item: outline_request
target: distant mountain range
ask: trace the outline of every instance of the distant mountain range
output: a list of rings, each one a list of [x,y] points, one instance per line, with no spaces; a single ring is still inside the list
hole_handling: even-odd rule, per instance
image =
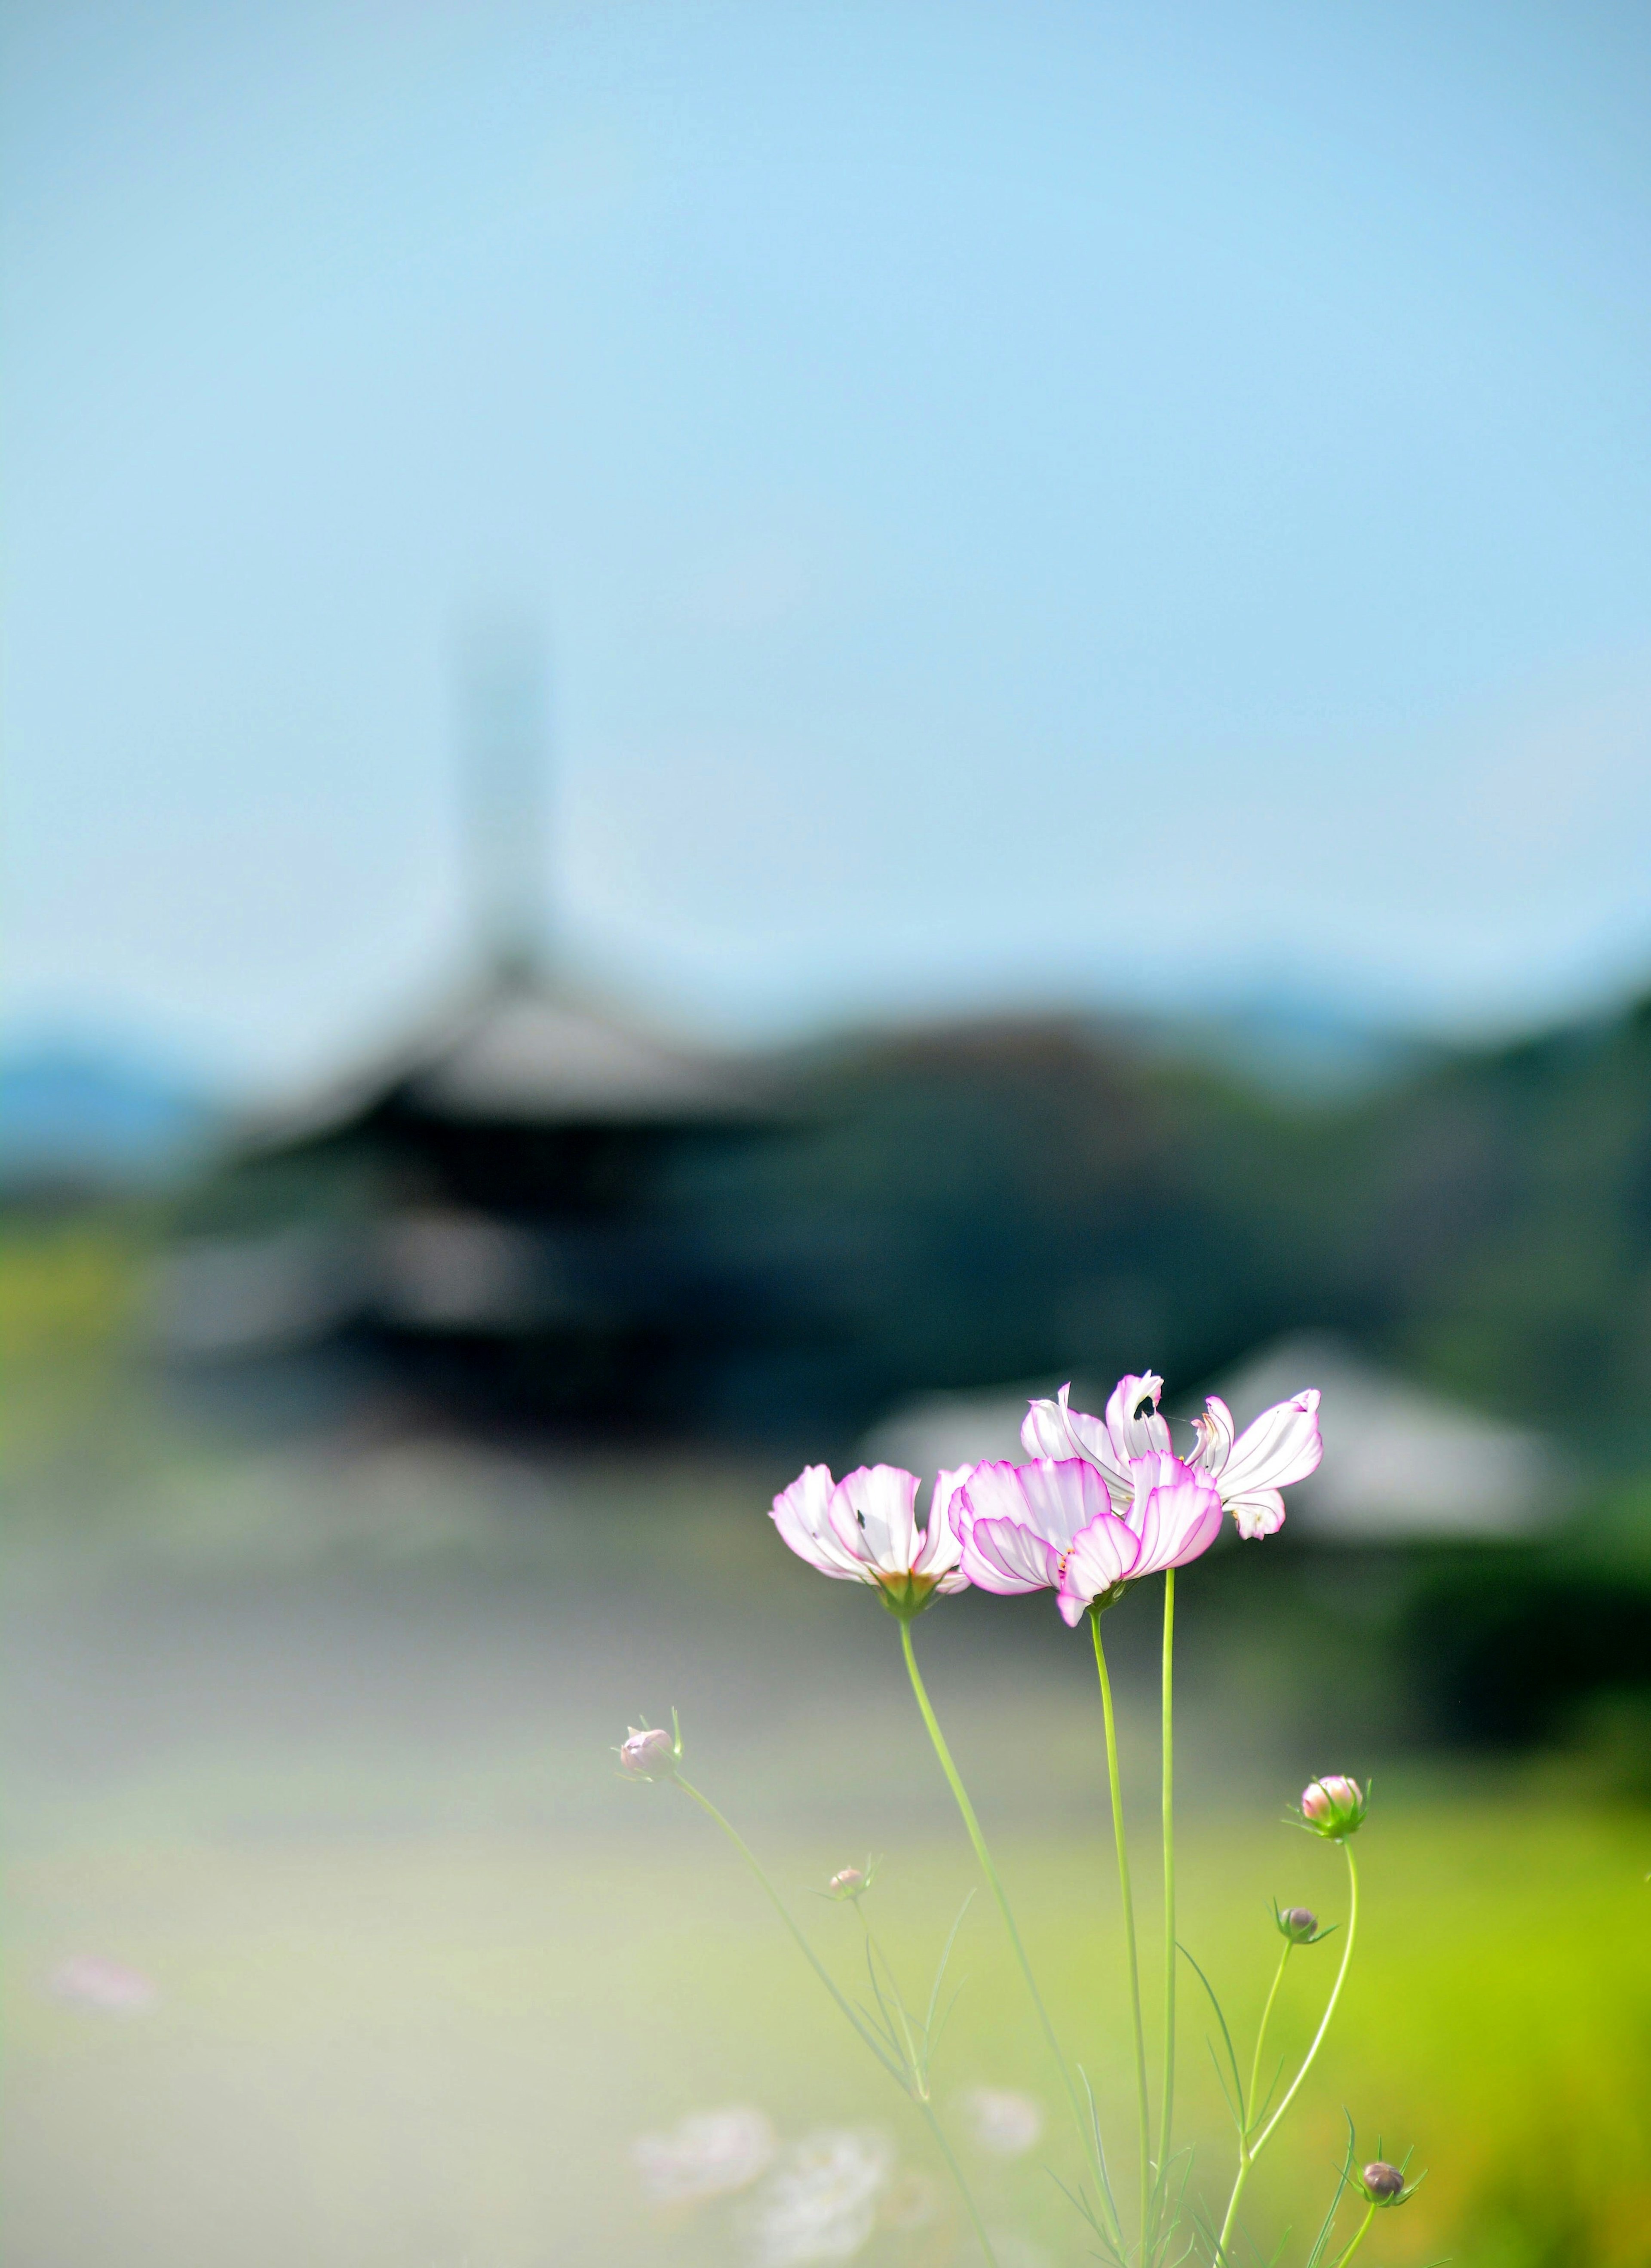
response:
[[[0,1050],[0,1193],[9,1196],[136,1192],[160,1188],[182,1178],[205,1156],[224,1128],[224,1115],[199,1087],[135,1049],[50,1039]]]

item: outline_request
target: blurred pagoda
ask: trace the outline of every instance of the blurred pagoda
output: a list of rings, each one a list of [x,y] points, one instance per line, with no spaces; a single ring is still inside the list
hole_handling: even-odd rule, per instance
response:
[[[734,1059],[676,1044],[582,994],[556,970],[545,924],[543,675],[530,645],[507,638],[480,651],[468,676],[466,792],[480,973],[388,1050],[245,1133],[225,1172],[199,1197],[161,1290],[165,1336],[173,1352],[196,1365],[343,1357],[469,1414],[593,1428],[718,1430],[728,1395],[724,1372],[772,1333],[778,1279],[768,1256],[754,1248],[732,1189],[789,1118],[772,1083]]]

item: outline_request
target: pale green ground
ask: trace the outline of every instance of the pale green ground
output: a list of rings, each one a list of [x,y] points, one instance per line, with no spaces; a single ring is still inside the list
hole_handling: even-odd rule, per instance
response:
[[[930,2162],[918,2124],[854,2043],[723,1853],[686,1815],[614,1842],[489,1834],[210,1840],[130,1835],[13,1862],[8,1930],[7,2258],[21,2262],[469,2263],[699,2259],[719,2227],[652,2222],[635,2200],[625,2145],[638,2130],[726,2100],[760,2103],[788,2133],[837,2120],[888,2125],[915,2162]],[[1325,2194],[1341,2105],[1434,2169],[1423,2192],[1366,2248],[1374,2259],[1642,2261],[1651,2212],[1651,1960],[1644,1934],[1639,1824],[1473,1806],[1450,1818],[1418,1806],[1367,1830],[1369,1924],[1342,2016],[1288,2146],[1254,2183],[1252,2226],[1271,2243]],[[1035,1960],[1059,2003],[1063,2029],[1107,2081],[1110,2126],[1128,2156],[1109,1899],[1087,1846],[1013,1840],[1003,1850]],[[1234,2020],[1252,2017],[1271,1948],[1257,1905],[1270,1883],[1334,1908],[1335,1864],[1278,1832],[1220,1832],[1189,1836],[1186,1930],[1229,1991]],[[980,2080],[1056,2096],[991,1916],[977,1900],[957,1956],[965,1987],[942,2063],[951,2088]],[[919,1975],[970,1874],[954,1841],[906,1845],[881,1896],[896,1962]],[[114,1953],[157,1978],[165,1999],[152,2014],[120,2021],[58,2007],[36,1989],[52,1962],[81,1947]],[[1045,2157],[1069,2173],[1073,2153],[1057,2127],[1048,2153],[985,2180],[995,2222],[1035,2237],[1052,2260],[1082,2257],[1066,2209],[1036,2169]],[[1225,2161],[1199,2044],[1206,2021],[1187,2012],[1188,2110],[1209,2187]],[[1335,1942],[1305,1959],[1280,2041],[1300,2042]],[[852,1972],[851,1918],[820,1906],[809,1916],[817,1943]],[[786,1840],[776,1866],[793,1887],[835,1857]]]
[[[539,1467],[411,1437],[388,1418],[345,1441],[252,1444],[166,1414],[109,1331],[126,1293],[96,1246],[11,1269],[6,1616],[4,2257],[23,2267],[532,2268],[559,2263],[704,2264],[742,2257],[727,2217],[654,2217],[638,2203],[627,2147],[638,2132],[728,2101],[760,2104],[790,2136],[823,2122],[877,2123],[927,2166],[922,2129],[834,2014],[726,1847],[673,1790],[621,1785],[605,1750],[634,1710],[682,1704],[697,1776],[761,1845],[824,1955],[852,1975],[856,1925],[809,1888],[870,1846],[888,1855],[874,1908],[891,1955],[916,1986],[974,1877],[900,1674],[894,1627],[859,1595],[792,1565],[761,1516],[770,1475],[635,1461]],[[1362,1837],[1366,1930],[1342,2014],[1298,2120],[1251,2190],[1256,2236],[1298,2260],[1340,2146],[1340,2108],[1432,2173],[1416,2202],[1378,2225],[1361,2261],[1628,2268],[1651,2253],[1651,1818],[1604,1805],[1552,1766],[1503,1782],[1395,1761]],[[1130,2126],[1111,1857],[1102,1830],[1098,1719],[1086,1655],[1044,1619],[970,1600],[937,1609],[918,1637],[1065,2035],[1094,2070],[1123,2167]],[[1323,1675],[1266,1639],[1204,1631],[1186,1661],[1183,1926],[1245,2034],[1276,1955],[1268,1898],[1341,1911],[1340,1861],[1279,1818],[1308,1767],[1365,1763],[1279,1719],[1278,1697]],[[1080,2232],[1042,2168],[1075,2170],[1052,2079],[984,1895],[971,1905],[954,1961],[964,1991],[941,2057],[940,2100],[977,2081],[1026,2088],[1050,2109],[1050,2146],[1021,2164],[977,2169],[1006,2268],[1083,2259]],[[1117,1639],[1131,1762],[1143,1783],[1139,1872],[1153,2005],[1159,1975],[1151,1807],[1151,1629],[1119,1612]],[[62,2004],[45,1984],[73,1954],[116,1958],[155,1979],[157,2007],[125,2019]],[[1228,2161],[1190,1979],[1181,2043],[1196,2186],[1213,2194]],[[948,2217],[873,2241],[873,2264],[970,2258]],[[1281,2043],[1301,2041],[1340,1946],[1301,1953]]]

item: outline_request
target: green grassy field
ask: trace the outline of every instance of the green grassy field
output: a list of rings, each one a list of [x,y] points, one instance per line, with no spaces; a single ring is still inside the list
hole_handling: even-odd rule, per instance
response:
[[[18,2261],[667,2262],[725,2257],[720,2218],[649,2218],[626,2154],[636,2133],[727,2101],[756,2103],[789,2135],[839,2122],[885,2125],[915,2164],[932,2158],[918,2120],[859,2048],[724,1849],[667,1789],[634,1793],[661,1816],[593,1843],[490,1836],[91,1844],[15,1862],[9,1888],[5,2213]],[[1413,2203],[1380,2223],[1365,2251],[1373,2261],[1625,2264],[1646,2260],[1651,2218],[1651,1977],[1641,1821],[1475,1802],[1397,1804],[1366,1830],[1367,1927],[1340,2016],[1301,2107],[1253,2183],[1248,2223],[1268,2252],[1322,2208],[1348,2106],[1368,2147],[1413,2148],[1430,2177]],[[1050,2107],[1048,2147],[983,2176],[993,2220],[1056,2261],[1084,2257],[1078,2226],[1042,2169],[1076,2170],[1053,2080],[984,1900],[975,1900],[955,1957],[964,1989],[942,2053],[940,2101],[977,2082],[1024,2088]],[[1002,1852],[1032,1951],[1069,2041],[1096,2077],[1121,2167],[1129,2160],[1128,2070],[1104,1854],[1087,1844],[1013,1839]],[[1286,1830],[1227,1830],[1207,1819],[1187,1837],[1184,1926],[1247,2036],[1276,1945],[1264,1904],[1270,1889],[1339,1911],[1335,1858]],[[957,1841],[918,1839],[889,1861],[876,1917],[896,1966],[919,1982],[971,1874]],[[158,1981],[159,2005],[123,2020],[57,2004],[38,1990],[54,1959],[83,1944],[114,1952]],[[1212,2027],[1189,1995],[1183,2028],[1183,2131],[1198,2149],[1193,2188],[1213,2196],[1230,2161],[1201,2041]],[[851,1983],[857,1957],[851,1915],[807,1900],[827,1858],[788,1840],[772,1854],[822,1951]],[[1335,1941],[1298,1957],[1279,2045],[1301,2046],[1335,1955]]]

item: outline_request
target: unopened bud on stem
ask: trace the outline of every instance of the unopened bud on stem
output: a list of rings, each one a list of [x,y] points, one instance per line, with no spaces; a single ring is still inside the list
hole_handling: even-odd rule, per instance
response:
[[[680,1746],[671,1734],[660,1727],[632,1729],[618,1750],[622,1769],[629,1775],[638,1779],[655,1780],[674,1776],[680,1756]]]
[[[1371,2203],[1377,2205],[1390,2205],[1402,2199],[1405,2186],[1405,2178],[1402,2170],[1388,2161],[1378,2160],[1365,2166],[1362,2171],[1362,2183],[1366,2195]]]
[[[1292,1943],[1310,1943],[1317,1933],[1317,1918],[1310,1910],[1298,1906],[1282,1910],[1278,1915],[1278,1926],[1282,1934]]]
[[[1342,1775],[1326,1775],[1312,1782],[1302,1793],[1299,1808],[1302,1824],[1327,1839],[1344,1840],[1356,1831],[1366,1815],[1369,1797],[1356,1780]]]

